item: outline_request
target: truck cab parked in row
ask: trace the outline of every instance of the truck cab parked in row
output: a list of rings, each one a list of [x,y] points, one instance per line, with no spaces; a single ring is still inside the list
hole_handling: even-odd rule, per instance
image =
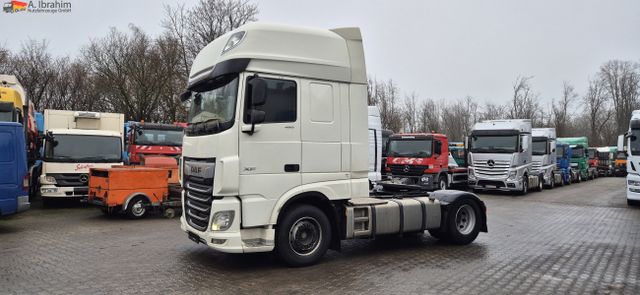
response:
[[[449,142],[449,152],[458,166],[461,167],[466,167],[468,166],[467,159],[467,152],[465,147],[464,142]]]
[[[627,161],[627,176],[626,178],[627,182],[626,186],[627,192],[626,191],[628,205],[632,206],[636,206],[640,205],[640,110],[633,110],[629,125],[629,129],[626,134],[628,156]]]
[[[628,154],[627,147],[625,144],[625,135],[619,135],[618,138],[617,149],[615,163],[615,168],[614,168],[616,176],[626,176],[627,172],[627,160]]]
[[[0,211],[0,216],[4,216],[14,214],[26,210],[30,207],[28,191],[29,191],[29,177],[27,165],[27,160],[23,127],[20,123],[14,122],[0,122],[0,172]]]
[[[546,187],[551,188],[555,187],[556,183],[560,184],[561,175],[557,175],[558,170],[556,168],[556,133],[555,128],[532,128],[532,174],[543,174],[543,182]]]
[[[556,163],[557,167],[557,171],[560,173],[562,181],[555,184],[570,185],[574,180],[577,176],[577,172],[572,170],[571,167],[572,150],[570,145],[561,141],[557,141],[556,148],[556,155],[557,159]]]
[[[596,147],[597,153],[597,162],[596,169],[598,176],[613,176],[615,169],[615,156],[618,148],[612,147]]]
[[[181,183],[183,188],[183,213],[180,225],[190,240],[223,252],[238,253],[276,251],[280,258],[289,265],[298,266],[313,264],[323,257],[327,249],[340,249],[340,240],[429,231],[435,236],[455,244],[467,244],[473,241],[480,231],[486,231],[486,209],[478,197],[468,192],[446,191],[400,195],[370,194],[368,180],[369,164],[367,126],[367,80],[361,34],[358,28],[322,30],[250,22],[218,38],[202,49],[193,62],[186,92],[181,97],[190,107],[183,143]]]
[[[469,155],[469,186],[475,190],[491,190],[514,191],[525,194],[531,189],[542,190],[543,184],[543,175],[534,173],[532,169],[532,129],[530,120],[524,119],[522,120],[492,120],[480,122],[475,124],[468,139]]]
[[[45,131],[44,151],[42,169],[39,179],[39,191],[44,202],[49,202],[57,198],[86,198],[88,191],[89,168],[108,168],[112,165],[122,165],[123,138],[122,129],[124,118],[124,114],[102,113],[77,111],[51,110],[45,110]]]
[[[467,183],[467,173],[466,169],[457,167],[455,162],[449,163],[448,139],[446,135],[437,133],[419,133],[417,134],[395,134],[390,137],[388,149],[387,166],[387,171],[391,176],[393,182],[411,185],[418,185],[428,190],[446,189],[453,184]]]
[[[573,180],[576,182],[580,182],[584,180],[594,179],[597,175],[597,171],[595,167],[590,166],[588,162],[588,152],[589,146],[587,137],[566,137],[564,138],[558,138],[558,140],[569,144],[572,149],[571,168],[577,172],[577,177]]]
[[[157,156],[159,155],[171,157],[178,159],[182,151],[183,127],[179,124],[168,124],[137,122],[127,122],[129,123],[126,129],[125,142],[125,146],[128,159],[128,163],[134,165],[144,163],[144,156]]]

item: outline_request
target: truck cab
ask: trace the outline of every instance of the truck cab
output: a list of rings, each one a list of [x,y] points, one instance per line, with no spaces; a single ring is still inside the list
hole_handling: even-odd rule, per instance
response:
[[[469,155],[469,186],[476,190],[493,190],[512,191],[525,194],[532,188],[542,190],[542,174],[535,174],[532,170],[532,148],[531,121],[526,119],[515,120],[492,120],[480,122],[475,124],[468,139]]]
[[[633,110],[628,130],[625,135],[627,150],[628,151],[626,185],[627,192],[626,194],[628,206],[636,206],[640,205],[640,129],[640,110]]]
[[[556,170],[556,133],[555,128],[532,128],[532,173],[537,174],[543,174],[543,182],[546,187],[551,188],[555,187],[556,183],[556,177],[554,174]]]
[[[473,241],[479,231],[486,231],[485,206],[476,195],[453,191],[382,197],[369,191],[367,80],[361,34],[358,28],[344,28],[325,30],[250,22],[218,38],[202,49],[193,62],[187,88],[181,97],[188,107],[188,126],[185,130],[181,167],[181,182],[183,189],[181,227],[190,240],[223,252],[240,253],[275,251],[288,265],[299,266],[316,263],[329,248],[340,249],[340,240],[433,231],[435,235],[456,244],[467,244]]]
[[[29,191],[29,176],[27,167],[27,163],[23,126],[16,122],[0,122],[0,172],[0,205],[0,216],[10,215],[26,210],[30,207],[28,191]]]
[[[572,150],[570,145],[566,143],[558,141],[556,147],[556,156],[557,160],[556,163],[557,169],[561,176],[562,181],[557,183],[561,185],[570,185],[573,181],[576,176],[577,178],[576,172],[571,170],[571,164]]]
[[[596,177],[597,173],[596,167],[590,167],[588,160],[588,149],[589,151],[588,138],[586,137],[567,137],[563,138],[558,138],[558,140],[562,141],[571,145],[572,151],[571,164],[571,168],[577,172],[577,176],[574,182],[580,182],[584,180],[594,179]]]
[[[165,156],[179,158],[182,151],[183,127],[177,124],[167,124],[138,122],[129,122],[126,135],[126,142],[125,144],[129,163],[134,165],[143,163],[145,156]]]
[[[615,156],[618,148],[606,147],[596,147],[597,153],[597,164],[596,166],[598,176],[613,176],[615,169]]]
[[[44,111],[46,133],[45,131],[41,173],[39,177],[39,190],[44,202],[48,203],[58,198],[87,198],[88,192],[89,168],[108,168],[114,165],[122,165],[123,137],[121,130],[125,117],[121,114],[51,110]]]

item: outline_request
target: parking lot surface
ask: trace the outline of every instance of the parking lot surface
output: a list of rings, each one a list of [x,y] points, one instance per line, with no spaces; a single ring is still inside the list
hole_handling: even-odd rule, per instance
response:
[[[179,219],[165,219],[159,216],[138,220],[103,216],[100,210],[82,205],[44,209],[37,203],[25,213],[0,221],[0,294],[52,294],[225,293],[290,293],[380,294],[399,293],[442,294],[585,293],[640,294],[640,209],[627,207],[624,192],[624,178],[600,178],[595,180],[522,196],[502,194],[479,194],[487,204],[489,233],[482,233],[473,244],[465,246],[453,246],[441,243],[429,236],[350,241],[342,242],[343,252],[330,251],[318,265],[304,268],[287,268],[270,254],[237,255],[220,253],[191,242],[179,228]]]

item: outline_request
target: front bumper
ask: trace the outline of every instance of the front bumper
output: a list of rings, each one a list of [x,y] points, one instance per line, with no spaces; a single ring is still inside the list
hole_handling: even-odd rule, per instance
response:
[[[60,187],[53,185],[46,185],[42,184],[40,188],[40,193],[42,197],[51,198],[73,198],[71,197],[80,198],[86,198],[88,195],[88,186],[80,187]]]
[[[630,200],[640,200],[640,175],[634,174],[627,174],[626,181],[626,191],[627,199]]]
[[[393,175],[391,181],[394,183],[412,185],[417,185],[427,190],[434,190],[439,189],[437,181],[435,175],[431,174],[423,174],[425,175],[417,176]]]
[[[471,188],[477,190],[483,190],[506,191],[518,191],[522,190],[523,181],[516,179],[512,180],[508,179],[499,179],[469,178],[468,185]]]
[[[193,241],[198,243],[202,243],[220,252],[231,253],[269,252],[274,249],[275,231],[272,226],[244,229],[240,228],[241,217],[240,202],[238,198],[234,197],[226,197],[222,199],[215,199],[212,205],[210,214],[209,223],[205,231],[200,231],[191,226],[186,220],[187,212],[183,211],[181,218],[181,229],[187,233],[187,237]],[[216,212],[234,210],[234,219],[230,228],[224,231],[214,231],[210,229],[213,216]]]

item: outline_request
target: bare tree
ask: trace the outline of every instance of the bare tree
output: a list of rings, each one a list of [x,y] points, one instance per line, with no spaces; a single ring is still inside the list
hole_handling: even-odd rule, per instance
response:
[[[567,81],[563,81],[563,89],[561,98],[558,101],[552,100],[551,113],[553,126],[556,128],[556,132],[558,137],[566,136],[571,117],[571,113],[570,110],[573,103],[578,96],[573,85],[572,85]]]
[[[189,69],[193,60],[199,51],[212,41],[226,33],[250,21],[255,21],[258,10],[257,5],[245,0],[199,0],[196,5],[191,8],[185,8],[185,6],[180,4],[175,7],[165,6],[165,19],[161,22],[167,34],[173,38],[180,47],[180,62],[182,71],[184,76],[188,76]]]
[[[402,109],[400,99],[398,93],[398,89],[393,80],[388,80],[387,82],[374,80],[369,79],[369,84],[368,88],[369,96],[369,105],[377,105],[380,111],[381,119],[383,128],[391,130],[398,133],[403,127]]]
[[[492,103],[494,102],[486,102],[484,106],[483,105],[483,110],[480,114],[480,120],[493,120],[502,119],[508,116],[508,106]]]
[[[640,64],[629,61],[611,60],[602,65],[600,69],[599,76],[603,81],[608,95],[612,100],[616,118],[618,124],[616,132],[619,134],[623,134],[626,128],[625,122],[630,120],[632,110],[637,109],[640,105],[639,101],[640,91]]]
[[[24,88],[28,99],[33,102],[36,109],[40,109],[43,102],[47,99],[46,94],[48,88],[55,78],[54,60],[48,51],[48,44],[45,40],[39,41],[31,39],[22,44],[21,48],[17,55],[11,61],[11,69],[10,73],[14,74],[18,79]]]
[[[509,109],[509,118],[514,119],[531,119],[534,126],[537,122],[538,118],[536,115],[539,113],[540,109],[538,101],[538,94],[534,93],[531,87],[530,81],[533,77],[518,76],[513,85],[513,95]]]
[[[587,116],[589,124],[589,137],[591,145],[599,145],[607,143],[601,135],[603,129],[611,118],[612,112],[607,106],[606,87],[603,80],[595,79],[597,80],[590,80],[587,92],[583,100],[585,105],[585,112]]]
[[[439,104],[430,99],[421,102],[418,112],[418,116],[419,132],[443,132],[441,127],[442,127],[440,119],[440,109]]]
[[[403,128],[405,132],[409,132],[413,133],[418,131],[418,112],[417,108],[416,99],[417,96],[414,92],[410,95],[405,97],[404,103],[404,107],[402,111],[403,116],[404,128]]]

